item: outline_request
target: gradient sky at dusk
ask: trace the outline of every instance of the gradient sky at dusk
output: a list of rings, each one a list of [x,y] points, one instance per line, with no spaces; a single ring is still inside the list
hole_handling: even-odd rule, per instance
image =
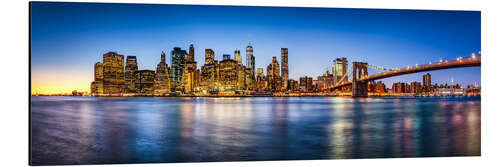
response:
[[[240,49],[245,64],[245,48],[249,40],[254,48],[257,68],[265,68],[271,61],[273,55],[280,59],[280,48],[285,47],[289,49],[289,65],[290,77],[297,80],[301,76],[306,75],[316,77],[324,73],[327,67],[332,68],[333,59],[339,57],[347,57],[349,64],[353,61],[364,61],[374,65],[392,68],[397,68],[445,60],[451,60],[461,57],[469,57],[472,52],[481,51],[481,30],[480,11],[384,10],[321,8],[272,7],[207,6],[185,5],[129,4],[85,3],[60,3],[32,2],[31,11],[31,62],[32,92],[46,92],[69,91],[74,89],[88,91],[93,77],[93,65],[98,61],[102,62],[102,54],[111,51],[116,51],[120,54],[137,56],[140,69],[155,69],[162,51],[168,53],[177,46],[187,50],[190,42],[195,44],[195,58],[200,67],[204,62],[204,49],[211,48],[215,51],[216,59],[222,60],[222,54],[230,54],[234,57],[234,50]],[[476,82],[480,85],[480,66],[431,72],[433,83],[449,83],[452,77],[455,83],[466,85]],[[389,88],[396,81],[421,81],[423,73],[383,79]],[[375,70],[369,70],[371,74],[379,72]],[[169,57],[167,63],[171,66]]]

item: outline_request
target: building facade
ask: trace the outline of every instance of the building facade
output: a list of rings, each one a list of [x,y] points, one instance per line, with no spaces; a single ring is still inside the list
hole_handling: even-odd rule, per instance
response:
[[[103,54],[103,94],[118,94],[122,93],[125,87],[124,68],[124,56],[119,54],[115,52],[110,52]]]
[[[166,61],[166,56],[164,52],[162,52],[161,55],[161,60],[159,64],[157,65],[156,72],[154,80],[154,95],[161,96],[167,95],[171,92],[171,88],[170,86],[171,82],[170,81],[168,64],[167,66]]]
[[[348,69],[347,58],[343,57],[341,58],[336,58],[334,61],[333,66],[333,70],[334,84],[335,84],[346,81],[349,79],[347,78],[343,78],[344,75],[348,75],[347,74]]]
[[[289,75],[288,64],[288,48],[281,48],[281,70],[282,86],[282,90],[287,90],[288,84]]]
[[[125,75],[124,73],[125,81],[125,92],[128,93],[136,93],[137,91],[135,87],[135,85],[136,79],[135,74],[138,70],[137,60],[136,56],[127,56],[125,68]]]
[[[182,75],[183,75],[186,63],[185,59],[187,54],[187,52],[179,47],[176,47],[172,50],[171,55],[171,63],[170,78],[171,84],[170,84],[172,93],[173,92],[182,92],[183,88],[182,81]]]

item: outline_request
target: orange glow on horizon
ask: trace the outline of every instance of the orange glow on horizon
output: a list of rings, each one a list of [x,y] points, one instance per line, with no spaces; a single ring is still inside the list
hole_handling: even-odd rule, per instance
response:
[[[93,79],[92,73],[88,74],[83,74],[79,72],[73,73],[60,73],[50,72],[44,71],[46,72],[40,72],[32,71],[31,78],[31,95],[38,94],[66,94],[70,93],[74,90],[81,92],[90,92],[90,85]]]

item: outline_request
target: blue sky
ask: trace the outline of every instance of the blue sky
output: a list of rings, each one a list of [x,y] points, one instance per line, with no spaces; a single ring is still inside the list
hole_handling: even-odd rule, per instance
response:
[[[331,68],[335,57],[347,57],[348,61],[364,61],[373,65],[394,68],[439,61],[441,59],[455,59],[460,56],[465,57],[481,49],[481,23],[479,11],[388,10],[362,9],[320,8],[211,6],[142,4],[72,3],[60,3],[32,2],[31,34],[32,82],[42,80],[46,74],[74,77],[88,85],[93,78],[93,64],[102,60],[102,54],[109,51],[116,51],[121,54],[138,56],[139,69],[153,69],[160,60],[161,51],[169,52],[177,46],[187,50],[190,42],[195,44],[195,57],[200,67],[204,61],[204,49],[211,48],[215,51],[216,59],[222,59],[222,54],[234,54],[234,50],[240,49],[244,60],[244,50],[250,39],[254,49],[257,68],[264,68],[271,62],[272,56],[280,57],[280,48],[285,47],[289,49],[289,68],[291,79],[306,75],[315,77],[323,73],[327,67]],[[480,67],[465,68],[436,71],[431,72],[433,82],[440,83],[448,82],[453,78],[455,83],[466,84],[480,83]],[[421,81],[423,73],[383,79],[388,84],[396,81]],[[369,70],[373,74],[379,71]]]

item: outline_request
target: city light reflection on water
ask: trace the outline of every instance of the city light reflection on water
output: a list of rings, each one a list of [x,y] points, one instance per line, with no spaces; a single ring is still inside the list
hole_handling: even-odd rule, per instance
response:
[[[480,155],[480,97],[432,98],[364,98],[330,97],[297,97],[287,98],[281,97],[235,98],[108,98],[86,97],[32,97],[31,130],[32,164],[37,165],[77,164],[130,163],[224,161],[321,159],[450,156],[461,156]]]

